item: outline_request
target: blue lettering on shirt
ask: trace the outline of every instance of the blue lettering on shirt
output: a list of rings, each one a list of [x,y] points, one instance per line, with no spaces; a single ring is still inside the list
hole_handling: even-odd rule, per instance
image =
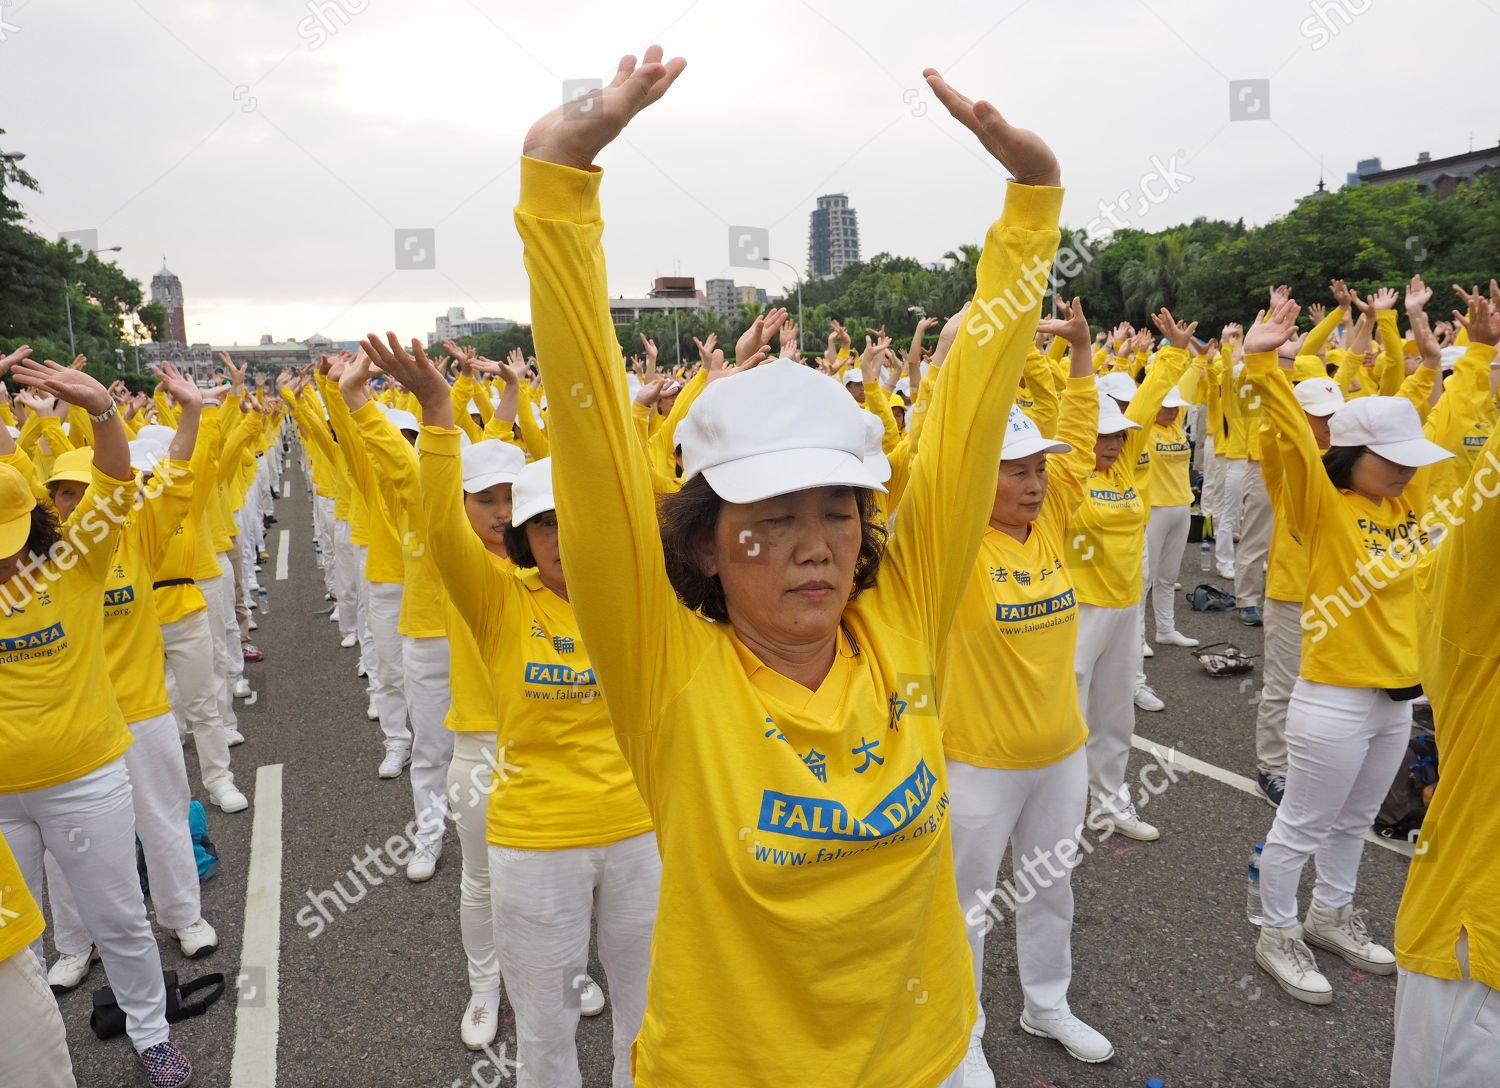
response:
[[[525,682],[529,684],[553,686],[590,686],[596,683],[594,670],[590,668],[580,672],[564,665],[533,662],[527,662],[525,669]]]
[[[869,841],[895,834],[918,818],[932,795],[937,778],[922,759],[906,778],[899,783],[862,819],[852,816],[842,803],[828,798],[798,796],[770,790],[764,791],[758,822],[759,830],[815,839],[847,841]]]
[[[0,653],[5,653],[42,647],[62,640],[66,636],[60,621],[42,630],[6,638],[0,638]]]
[[[1074,609],[1076,605],[1074,590],[1070,588],[1062,593],[1042,600],[1017,604],[1001,602],[997,604],[995,618],[997,622],[1008,623],[1022,622],[1053,615]]]
[[[105,608],[115,607],[132,603],[135,599],[134,587],[128,585],[115,589],[107,590],[104,599]]]

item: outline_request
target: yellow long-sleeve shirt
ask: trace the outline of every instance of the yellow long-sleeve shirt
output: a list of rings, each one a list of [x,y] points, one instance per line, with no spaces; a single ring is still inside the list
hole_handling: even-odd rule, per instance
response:
[[[846,606],[831,671],[814,692],[760,663],[728,624],[710,624],[681,605],[667,578],[646,461],[630,428],[607,295],[596,173],[523,158],[518,222],[531,284],[533,328],[547,383],[563,559],[573,605],[626,759],[655,821],[664,862],[645,1016],[634,1050],[634,1081],[643,1088],[685,1088],[705,1085],[900,1088],[936,1084],[960,1063],[975,1015],[974,984],[952,870],[945,769],[932,687],[939,652],[968,581],[992,501],[1003,419],[1013,401],[1039,305],[995,323],[985,311],[1004,311],[1003,296],[1039,299],[1055,247],[1061,190],[1010,185],[1004,215],[990,230],[977,272],[979,300],[943,368],[931,412],[941,423],[914,465],[876,585]],[[580,384],[593,393],[590,409],[562,393]],[[907,980],[919,979],[924,998],[914,1001]]]
[[[29,893],[24,877],[4,837],[0,835],[0,891],[3,895],[7,924],[0,928],[0,965],[14,955],[29,954],[27,947],[43,934],[45,927],[44,918],[36,901]]]

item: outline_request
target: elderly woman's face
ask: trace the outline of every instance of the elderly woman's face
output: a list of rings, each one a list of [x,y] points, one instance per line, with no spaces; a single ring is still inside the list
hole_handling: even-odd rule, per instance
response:
[[[834,633],[852,593],[863,528],[855,490],[840,486],[814,488],[749,504],[723,504],[709,555],[704,557],[706,573],[720,577],[730,618],[737,629],[748,627],[759,639],[793,642],[823,637]]]

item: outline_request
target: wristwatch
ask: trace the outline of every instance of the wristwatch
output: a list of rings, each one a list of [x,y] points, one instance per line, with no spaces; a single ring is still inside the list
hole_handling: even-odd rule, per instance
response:
[[[117,414],[117,405],[112,400],[107,409],[98,414],[89,413],[89,418],[95,423],[103,423]]]

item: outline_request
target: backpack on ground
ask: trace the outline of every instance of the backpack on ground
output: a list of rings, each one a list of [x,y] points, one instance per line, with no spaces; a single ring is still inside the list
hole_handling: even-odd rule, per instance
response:
[[[219,859],[218,850],[208,834],[206,813],[200,801],[192,800],[189,806],[189,827],[200,884],[213,878],[217,873]],[[136,844],[138,873],[143,893],[149,895],[149,879],[142,845],[137,837]]]
[[[1214,612],[1235,611],[1236,601],[1233,595],[1214,585],[1201,583],[1185,595],[1193,610],[1199,612]]]
[[[1434,731],[1427,725],[1414,720],[1411,738],[1393,783],[1375,818],[1375,830],[1384,837],[1414,841],[1428,810],[1439,777],[1438,754]]]

